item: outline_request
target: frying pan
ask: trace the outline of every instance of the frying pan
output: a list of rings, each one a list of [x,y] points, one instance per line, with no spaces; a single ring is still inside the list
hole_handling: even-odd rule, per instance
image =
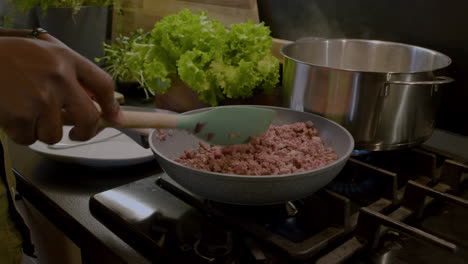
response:
[[[354,140],[350,133],[344,128],[335,122],[313,114],[278,107],[266,106],[255,106],[269,108],[278,112],[272,124],[277,125],[290,124],[296,122],[312,121],[317,129],[326,146],[333,148],[339,159],[323,167],[298,173],[278,175],[240,175],[217,173],[191,168],[174,161],[183,154],[186,149],[198,149],[200,139],[184,131],[176,130],[168,131],[167,129],[163,131],[169,135],[165,140],[161,141],[157,130],[153,130],[149,136],[149,144],[162,169],[175,181],[190,192],[210,200],[232,204],[253,205],[277,204],[300,199],[312,194],[326,185],[335,178],[345,165],[354,147]],[[204,108],[183,113],[192,113],[206,110],[211,108]]]

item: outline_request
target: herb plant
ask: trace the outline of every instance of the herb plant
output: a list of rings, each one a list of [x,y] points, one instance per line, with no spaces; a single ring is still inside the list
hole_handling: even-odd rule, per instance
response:
[[[95,61],[99,63],[102,62],[103,69],[109,73],[115,81],[123,83],[130,83],[135,82],[139,83],[141,87],[144,87],[145,83],[142,72],[133,67],[135,59],[133,58],[135,54],[132,52],[135,48],[136,45],[144,45],[149,41],[150,33],[146,32],[142,29],[131,32],[128,36],[119,35],[115,40],[113,44],[103,43],[104,56],[100,58],[96,58]],[[145,91],[147,99],[152,91],[145,88]]]
[[[262,23],[256,24],[250,21],[225,28],[220,22],[214,19],[210,19],[205,11],[199,11],[196,15],[185,9],[176,14],[167,16],[156,23],[151,33],[143,38],[133,41],[127,46],[118,43],[114,46],[106,46],[106,68],[118,79],[134,78],[149,93],[153,94],[158,93],[163,95],[171,85],[171,75],[177,75],[188,87],[197,92],[201,100],[214,106],[226,98],[249,98],[257,91],[267,93],[273,90],[279,79],[279,62],[271,53],[272,39],[269,28]],[[112,57],[120,52],[125,54],[121,57]]]

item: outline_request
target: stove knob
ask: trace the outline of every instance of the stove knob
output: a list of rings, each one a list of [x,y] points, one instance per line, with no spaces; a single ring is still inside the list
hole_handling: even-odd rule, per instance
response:
[[[166,217],[160,212],[155,212],[151,218],[151,225],[150,230],[153,235],[161,235],[165,234],[169,232],[169,228],[171,224],[172,220]]]
[[[157,212],[152,215],[151,219],[150,230],[150,235],[159,247],[163,248],[167,243],[168,238],[168,234],[170,231],[171,223],[174,221],[166,217],[160,212]]]

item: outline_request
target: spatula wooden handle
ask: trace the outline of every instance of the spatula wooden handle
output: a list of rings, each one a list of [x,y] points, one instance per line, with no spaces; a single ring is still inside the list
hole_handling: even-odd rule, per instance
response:
[[[178,121],[178,116],[175,114],[169,114],[152,112],[134,111],[128,111],[122,110],[123,120],[122,124],[117,127],[126,128],[176,128]],[[99,122],[98,127],[104,128],[107,127],[116,127],[115,125],[110,123],[103,119],[100,119]],[[64,125],[75,125],[69,118],[66,114],[62,114],[62,120]]]
[[[128,111],[122,111],[123,117],[123,123],[118,127],[129,128],[175,128],[177,125],[177,115],[173,114],[158,113],[152,112]],[[101,119],[101,126],[105,127],[114,126]]]

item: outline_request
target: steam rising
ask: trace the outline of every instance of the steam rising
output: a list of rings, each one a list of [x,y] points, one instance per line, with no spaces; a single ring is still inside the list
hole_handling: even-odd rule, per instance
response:
[[[281,25],[278,29],[283,32],[278,32],[281,38],[292,40],[295,40],[304,37],[336,38],[346,37],[339,25],[338,21],[329,19],[317,3],[313,1],[284,1],[281,5],[284,12],[279,12],[275,13],[275,21],[280,21]],[[294,13],[294,18],[290,16]]]

